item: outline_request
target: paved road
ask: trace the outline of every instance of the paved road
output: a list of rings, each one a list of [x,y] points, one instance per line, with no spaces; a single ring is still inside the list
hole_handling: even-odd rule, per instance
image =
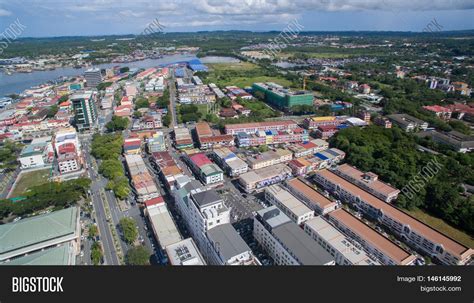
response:
[[[120,265],[120,261],[118,257],[115,249],[112,235],[107,219],[102,198],[99,191],[104,187],[97,172],[93,169],[90,153],[90,140],[84,137],[82,144],[87,165],[89,169],[89,175],[92,182],[90,190],[91,192],[91,198],[93,203],[93,207],[96,214],[98,228],[101,237],[104,253],[105,264],[110,265]]]
[[[168,80],[169,84],[170,96],[170,109],[172,120],[172,124],[171,124],[173,128],[177,126],[177,122],[176,109],[176,89],[175,82],[174,69],[170,69],[170,73],[171,77]]]

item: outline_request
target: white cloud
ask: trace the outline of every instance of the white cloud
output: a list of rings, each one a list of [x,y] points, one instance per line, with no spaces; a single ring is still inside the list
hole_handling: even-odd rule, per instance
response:
[[[9,11],[4,9],[3,9],[0,8],[0,17],[9,16],[13,14]]]

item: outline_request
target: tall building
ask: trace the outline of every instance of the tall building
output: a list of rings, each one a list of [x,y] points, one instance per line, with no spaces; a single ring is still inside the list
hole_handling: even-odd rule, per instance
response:
[[[88,130],[92,129],[96,125],[98,116],[97,115],[97,110],[95,97],[94,93],[90,91],[86,91],[86,92],[74,94],[70,99],[72,103],[73,108],[74,112],[74,121],[78,130]]]
[[[84,75],[86,82],[86,87],[92,88],[96,88],[98,84],[100,84],[102,81],[102,77],[100,69],[96,68],[92,68],[85,71]]]

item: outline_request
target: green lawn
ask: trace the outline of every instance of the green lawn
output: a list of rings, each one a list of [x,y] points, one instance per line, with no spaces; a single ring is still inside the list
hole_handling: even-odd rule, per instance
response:
[[[10,196],[11,197],[21,196],[28,188],[45,183],[47,182],[50,175],[50,169],[41,169],[43,170],[38,170],[30,172],[24,173],[23,173],[14,190]]]
[[[471,248],[474,248],[474,238],[466,233],[448,224],[441,219],[434,217],[420,209],[416,209],[411,211],[405,211],[419,220],[441,232],[447,235],[461,243]]]
[[[210,67],[209,75],[205,81],[207,83],[214,83],[220,86],[237,86],[242,88],[246,86],[250,86],[256,82],[274,82],[284,86],[290,86],[291,82],[282,77],[273,77],[263,76],[264,70],[253,63],[245,62],[241,62],[237,63],[228,63],[206,64]]]

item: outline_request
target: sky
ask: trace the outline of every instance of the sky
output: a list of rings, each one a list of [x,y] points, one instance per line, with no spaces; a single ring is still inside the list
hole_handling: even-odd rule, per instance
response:
[[[132,0],[128,1],[122,0],[0,0],[0,34],[15,21],[25,26],[22,37],[78,36],[121,34],[139,34],[156,19],[163,27],[164,32],[174,32],[212,30],[248,30],[255,31],[282,30],[293,21],[301,25],[304,31],[330,31],[353,30],[388,31],[411,31],[420,32],[433,22],[438,24],[437,28],[444,31],[453,30],[474,29],[474,0]]]

